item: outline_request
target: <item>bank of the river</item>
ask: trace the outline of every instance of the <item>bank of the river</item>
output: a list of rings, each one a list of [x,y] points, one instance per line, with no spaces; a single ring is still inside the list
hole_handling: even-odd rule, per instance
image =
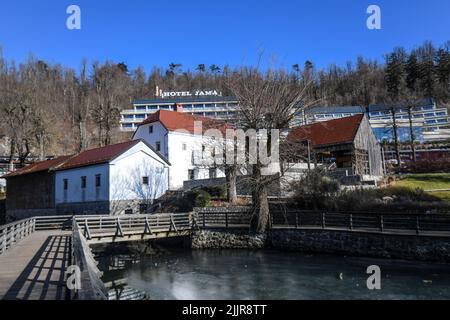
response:
[[[199,230],[194,232],[191,239],[192,249],[272,249],[313,253],[322,253],[359,256],[427,261],[450,262],[450,239],[445,237],[385,234],[361,232],[322,230],[305,230],[279,229],[273,230],[266,236],[251,234],[245,229],[215,229],[211,230]]]

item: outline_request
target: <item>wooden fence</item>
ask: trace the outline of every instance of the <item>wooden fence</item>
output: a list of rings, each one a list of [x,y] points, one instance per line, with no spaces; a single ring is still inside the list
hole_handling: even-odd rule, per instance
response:
[[[273,228],[316,229],[331,229],[351,231],[365,231],[383,233],[403,233],[421,235],[435,235],[450,236],[450,215],[440,214],[380,214],[354,213],[343,213],[300,211],[271,212],[270,222]],[[251,213],[245,212],[231,212],[209,213],[200,212],[196,214],[196,224],[201,228],[229,228],[242,227],[249,228],[252,217]]]
[[[98,267],[88,243],[77,223],[74,220],[73,224],[72,245],[72,265],[79,267],[79,280],[80,288],[71,291],[71,298],[75,300],[107,300],[107,290],[101,279],[102,273],[98,268]]]
[[[0,227],[0,254],[3,254],[21,240],[27,237],[35,231],[35,224],[36,218],[29,218],[31,219],[26,219],[5,225]]]
[[[83,231],[83,235],[89,240],[97,236],[108,236],[123,237],[126,235],[139,235],[152,234],[164,232],[178,232],[192,229],[192,219],[190,213],[177,213],[173,214],[138,215],[103,216],[76,216],[75,218],[77,223]]]

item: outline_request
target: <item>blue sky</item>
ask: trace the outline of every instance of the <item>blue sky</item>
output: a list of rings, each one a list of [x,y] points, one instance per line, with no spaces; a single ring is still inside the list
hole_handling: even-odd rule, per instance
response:
[[[259,52],[264,51],[264,61],[270,61],[277,66],[290,68],[293,64],[311,60],[319,67],[324,67],[332,63],[343,65],[348,60],[354,60],[359,55],[382,60],[384,54],[399,45],[409,49],[428,40],[440,45],[450,39],[450,1],[446,0],[231,0],[193,0],[189,1],[173,0],[156,1],[148,0],[38,0],[2,0],[0,15],[0,43],[6,58],[22,62],[31,52],[40,59],[73,67],[79,68],[82,59],[119,62],[123,61],[133,68],[141,64],[147,70],[156,65],[165,67],[171,62],[182,63],[184,69],[194,69],[199,63],[225,65],[255,64]],[[382,12],[382,30],[374,31],[366,29],[366,9],[371,4],[380,5]],[[73,3],[81,7],[82,30],[70,31],[66,28],[66,8]]]

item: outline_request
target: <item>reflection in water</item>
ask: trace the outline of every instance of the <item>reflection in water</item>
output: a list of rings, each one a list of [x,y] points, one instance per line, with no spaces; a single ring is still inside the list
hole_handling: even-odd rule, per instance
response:
[[[303,254],[272,251],[212,250],[210,251],[177,251],[155,256],[145,256],[139,261],[134,258],[134,264],[124,263],[120,276],[127,279],[127,288],[132,288],[139,293],[146,293],[147,298],[159,300],[172,299],[186,300],[209,299],[284,299],[288,300],[307,299],[450,299],[450,265],[391,260]],[[366,270],[369,265],[379,265],[382,271],[382,291],[368,291],[366,284],[367,277]],[[117,270],[109,270],[100,264],[105,272],[104,278],[118,277]],[[343,273],[343,281],[338,278],[338,273]]]

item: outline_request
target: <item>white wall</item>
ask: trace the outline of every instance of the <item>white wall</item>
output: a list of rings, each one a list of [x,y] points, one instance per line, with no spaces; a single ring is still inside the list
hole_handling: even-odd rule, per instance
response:
[[[142,139],[152,146],[156,148],[156,142],[161,142],[161,154],[165,155],[171,164],[169,171],[169,190],[177,190],[183,187],[183,182],[189,179],[188,170],[194,170],[194,179],[209,179],[209,168],[194,165],[192,157],[193,150],[200,150],[205,141],[201,136],[186,133],[176,132],[168,132],[164,126],[159,122],[144,125],[139,127],[134,135],[133,140]],[[217,170],[217,177],[225,177],[224,173],[220,170]],[[153,126],[153,133],[149,134],[149,128],[151,124]],[[183,144],[186,144],[186,150],[183,150]]]
[[[100,165],[96,165],[62,171],[57,171],[55,175],[55,198],[56,204],[67,203],[89,202],[96,201],[107,201],[109,198],[109,164],[102,164]],[[81,177],[85,175],[87,180],[86,182],[85,197],[83,202],[83,191],[81,188]],[[101,175],[101,187],[97,189],[95,183],[95,176],[99,174]],[[64,197],[64,179],[68,179],[68,183],[67,198]]]
[[[183,187],[183,182],[189,180],[189,170],[194,170],[194,179],[206,179],[210,178],[209,173],[209,168],[194,163],[193,158],[193,154],[194,150],[201,151],[204,144],[211,146],[202,136],[177,132],[170,132],[168,137],[169,157],[169,162],[171,163],[169,188],[172,190],[176,190]],[[216,170],[217,178],[225,177],[224,173],[220,170]],[[183,144],[186,144],[186,150],[183,150]]]
[[[150,202],[164,195],[168,188],[168,178],[169,166],[156,153],[141,142],[110,163],[110,171],[111,183],[109,192],[111,200],[146,200]],[[145,186],[142,182],[143,177],[149,177],[149,184]]]
[[[160,197],[168,190],[168,170],[169,165],[161,159],[158,155],[142,142],[141,142],[124,153],[109,163],[61,171],[57,171],[55,176],[56,204],[117,200],[146,200],[151,201]],[[82,196],[81,181],[81,176],[86,176],[87,180],[84,201]],[[95,185],[95,176],[101,174],[101,187],[97,189]],[[68,183],[67,198],[64,197],[64,179],[68,179]],[[149,176],[149,186],[144,186],[141,179],[145,176]]]
[[[168,158],[168,153],[167,138],[168,130],[159,122],[155,122],[157,123],[148,124],[140,126],[135,133],[133,137],[133,140],[141,139],[145,141],[150,145],[156,149],[156,142],[160,142],[161,146],[161,154]],[[151,135],[149,132],[149,127],[153,125],[153,132]]]

